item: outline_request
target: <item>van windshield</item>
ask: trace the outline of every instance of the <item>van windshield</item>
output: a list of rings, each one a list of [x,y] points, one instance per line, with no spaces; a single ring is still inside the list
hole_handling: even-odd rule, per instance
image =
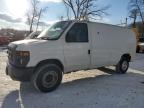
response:
[[[60,21],[62,22],[58,22],[54,24],[49,28],[45,29],[37,38],[43,39],[54,40],[58,39],[64,31],[70,24],[72,22],[68,21]]]

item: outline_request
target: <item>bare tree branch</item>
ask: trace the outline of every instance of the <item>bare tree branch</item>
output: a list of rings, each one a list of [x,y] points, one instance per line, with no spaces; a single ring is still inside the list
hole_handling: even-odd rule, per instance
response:
[[[130,17],[134,19],[134,22],[133,23],[135,24],[137,17],[140,17],[143,24],[144,26],[144,0],[130,0],[128,5],[128,9],[129,11]]]
[[[40,19],[42,15],[47,9],[47,7],[41,8],[39,8],[39,5],[40,1],[38,0],[32,0],[30,1],[31,9],[29,10],[28,11],[26,14],[29,27],[30,26],[29,30],[30,34],[33,30],[33,25],[36,24],[36,31],[37,31],[39,24]]]
[[[108,15],[105,11],[110,7],[106,6],[101,8],[98,8],[97,4],[96,6],[96,1],[98,0],[63,0],[63,3],[69,7],[73,13],[75,19],[78,20],[83,20],[81,19],[85,20],[89,20],[91,17],[89,16],[97,17],[95,16],[100,16],[102,17],[104,15]]]

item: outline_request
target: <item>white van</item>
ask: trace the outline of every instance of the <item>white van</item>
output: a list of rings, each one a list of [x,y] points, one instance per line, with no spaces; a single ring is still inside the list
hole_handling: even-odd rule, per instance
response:
[[[18,41],[10,43],[8,47],[8,62],[6,70],[6,74],[10,76],[13,80],[24,81],[31,81],[35,87],[42,92],[49,92],[57,88],[60,84],[62,79],[63,73],[74,71],[83,70],[93,69],[105,66],[116,65],[116,72],[121,73],[126,73],[129,66],[129,62],[132,61],[135,56],[136,48],[136,39],[134,33],[130,30],[125,28],[112,25],[98,23],[92,22],[70,21],[61,21],[56,23],[49,28],[44,31],[35,39],[31,39]]]

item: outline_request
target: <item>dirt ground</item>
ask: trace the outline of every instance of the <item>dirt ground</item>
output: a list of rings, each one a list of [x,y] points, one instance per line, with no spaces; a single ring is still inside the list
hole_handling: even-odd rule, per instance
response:
[[[38,92],[28,83],[21,83],[14,81],[13,81],[7,76],[5,74],[6,58],[7,60],[6,53],[1,51],[0,52],[0,107],[3,108],[144,108],[144,54],[137,54],[136,60],[130,64],[130,68],[128,71],[128,73],[123,75],[115,74],[113,67],[102,68],[94,70],[86,71],[72,72],[74,73],[65,74],[62,83],[58,89],[50,93],[45,94]]]

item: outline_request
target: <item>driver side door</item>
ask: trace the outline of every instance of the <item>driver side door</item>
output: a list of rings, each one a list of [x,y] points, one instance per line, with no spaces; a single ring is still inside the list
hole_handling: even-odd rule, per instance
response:
[[[66,64],[66,71],[73,71],[85,69],[89,69],[90,65],[90,56],[89,52],[90,46],[88,34],[88,28],[86,23],[74,23],[73,25],[68,31],[65,38],[64,51],[65,60]]]

